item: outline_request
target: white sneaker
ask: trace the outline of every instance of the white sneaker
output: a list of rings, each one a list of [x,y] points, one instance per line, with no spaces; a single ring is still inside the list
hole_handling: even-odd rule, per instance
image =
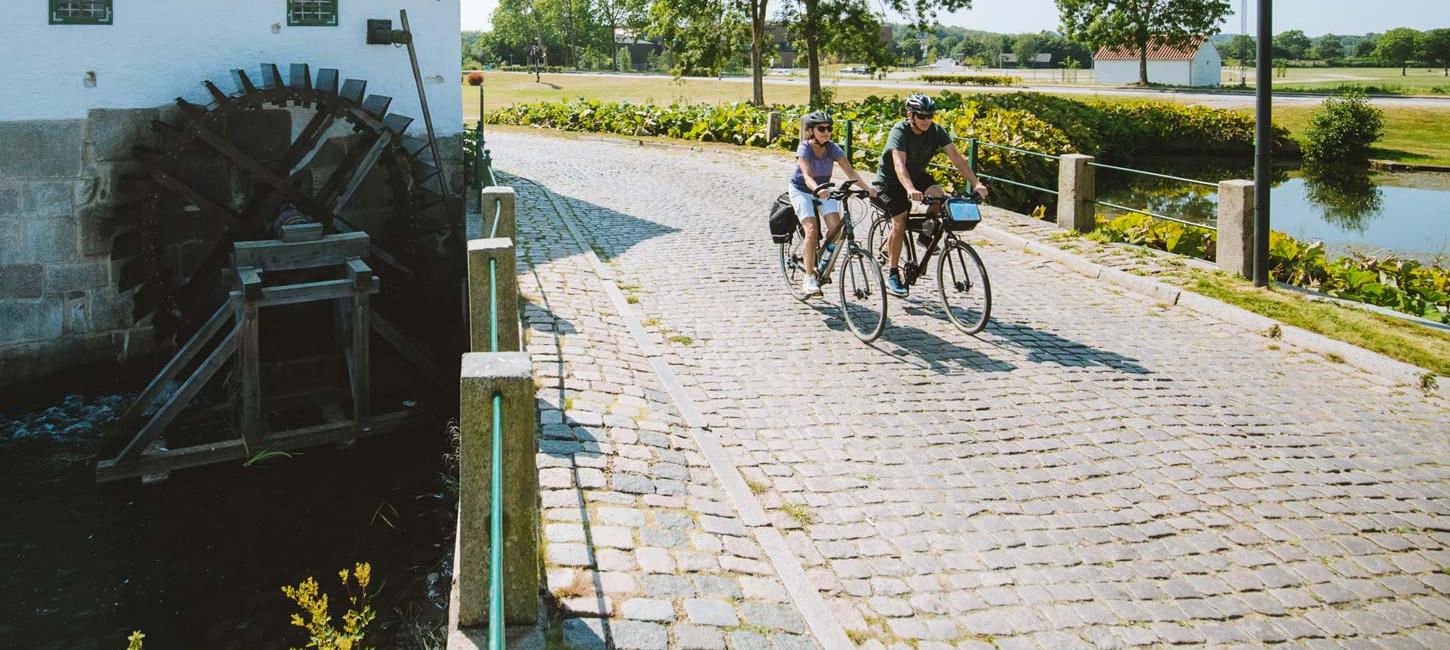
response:
[[[810,275],[803,279],[801,290],[804,295],[808,298],[813,297],[821,297],[823,293],[816,279]]]

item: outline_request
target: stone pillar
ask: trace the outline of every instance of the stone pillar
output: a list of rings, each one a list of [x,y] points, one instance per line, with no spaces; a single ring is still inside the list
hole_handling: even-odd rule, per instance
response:
[[[1248,180],[1227,180],[1219,182],[1217,218],[1216,262],[1221,270],[1246,278],[1251,278],[1253,270],[1254,204],[1255,184]]]
[[[492,502],[492,467],[494,395],[501,395],[503,499],[503,576],[502,585],[506,624],[532,624],[537,621],[539,581],[538,492],[535,390],[528,354],[520,352],[501,353],[470,353],[463,355],[460,383],[460,426],[458,555],[455,573],[459,627],[475,627],[487,624],[490,583],[490,530]]]
[[[484,229],[483,236],[488,237],[514,239],[516,232],[515,220],[516,196],[513,188],[501,185],[484,188],[480,195],[480,213],[482,217]],[[498,211],[499,223],[497,229],[493,228],[495,211],[498,204],[502,206]]]
[[[491,303],[497,307],[498,352],[515,352],[521,350],[518,294],[515,251],[512,240],[504,238],[470,240],[467,245],[468,305],[470,340],[470,350],[476,352],[490,352],[492,337]],[[493,265],[491,283],[491,261]]]
[[[767,116],[766,136],[768,142],[774,142],[779,136],[781,132],[781,115],[779,111],[770,111]]]
[[[1073,230],[1084,233],[1092,231],[1096,225],[1096,207],[1095,168],[1090,165],[1095,161],[1095,157],[1079,154],[1063,154],[1060,159],[1058,184],[1057,223],[1060,228]]]

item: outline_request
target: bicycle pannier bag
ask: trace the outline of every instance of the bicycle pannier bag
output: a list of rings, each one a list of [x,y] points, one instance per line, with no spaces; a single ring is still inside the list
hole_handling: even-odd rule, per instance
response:
[[[797,226],[797,219],[788,193],[783,193],[774,201],[769,214],[769,225],[772,238],[775,243],[785,243],[789,241]]]
[[[981,216],[978,204],[972,201],[956,198],[951,198],[946,203],[946,226],[948,230],[957,231],[965,231],[974,229],[981,222]]]

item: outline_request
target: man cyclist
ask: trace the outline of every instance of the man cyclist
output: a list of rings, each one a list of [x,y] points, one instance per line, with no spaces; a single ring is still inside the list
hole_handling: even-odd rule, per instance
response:
[[[892,127],[883,150],[878,176],[883,185],[882,200],[887,213],[892,216],[892,227],[887,241],[889,274],[886,284],[887,291],[896,297],[907,297],[909,290],[903,281],[899,263],[906,232],[907,216],[913,202],[920,201],[927,195],[941,196],[945,193],[927,170],[928,164],[937,153],[944,150],[951,162],[981,197],[986,198],[988,191],[955,146],[946,130],[933,121],[937,102],[923,94],[913,94],[905,100],[906,119]]]
[[[839,166],[850,179],[875,196],[877,190],[864,181],[850,163],[841,147],[832,141],[833,121],[824,111],[814,111],[802,118],[805,130],[797,152],[797,164],[789,182],[788,193],[804,234],[803,260],[807,271],[803,279],[801,291],[808,298],[823,295],[818,282],[810,271],[817,267],[816,250],[823,233],[819,217],[824,217],[826,233],[836,228],[840,221],[840,206],[837,200],[830,198],[830,189],[820,186],[831,181],[834,166]]]

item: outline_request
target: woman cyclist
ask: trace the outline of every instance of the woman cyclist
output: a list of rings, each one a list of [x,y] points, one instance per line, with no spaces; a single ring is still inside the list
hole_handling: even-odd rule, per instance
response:
[[[824,216],[828,233],[840,223],[840,206],[837,200],[830,198],[830,190],[821,186],[831,181],[833,164],[838,165],[851,180],[875,197],[877,191],[862,179],[846,157],[844,151],[831,140],[833,121],[824,111],[815,111],[802,118],[805,129],[797,154],[797,165],[788,185],[792,205],[804,231],[804,246],[803,255],[806,272],[800,289],[806,297],[822,296],[822,292],[813,272],[816,267],[816,253],[821,237],[820,216]]]

